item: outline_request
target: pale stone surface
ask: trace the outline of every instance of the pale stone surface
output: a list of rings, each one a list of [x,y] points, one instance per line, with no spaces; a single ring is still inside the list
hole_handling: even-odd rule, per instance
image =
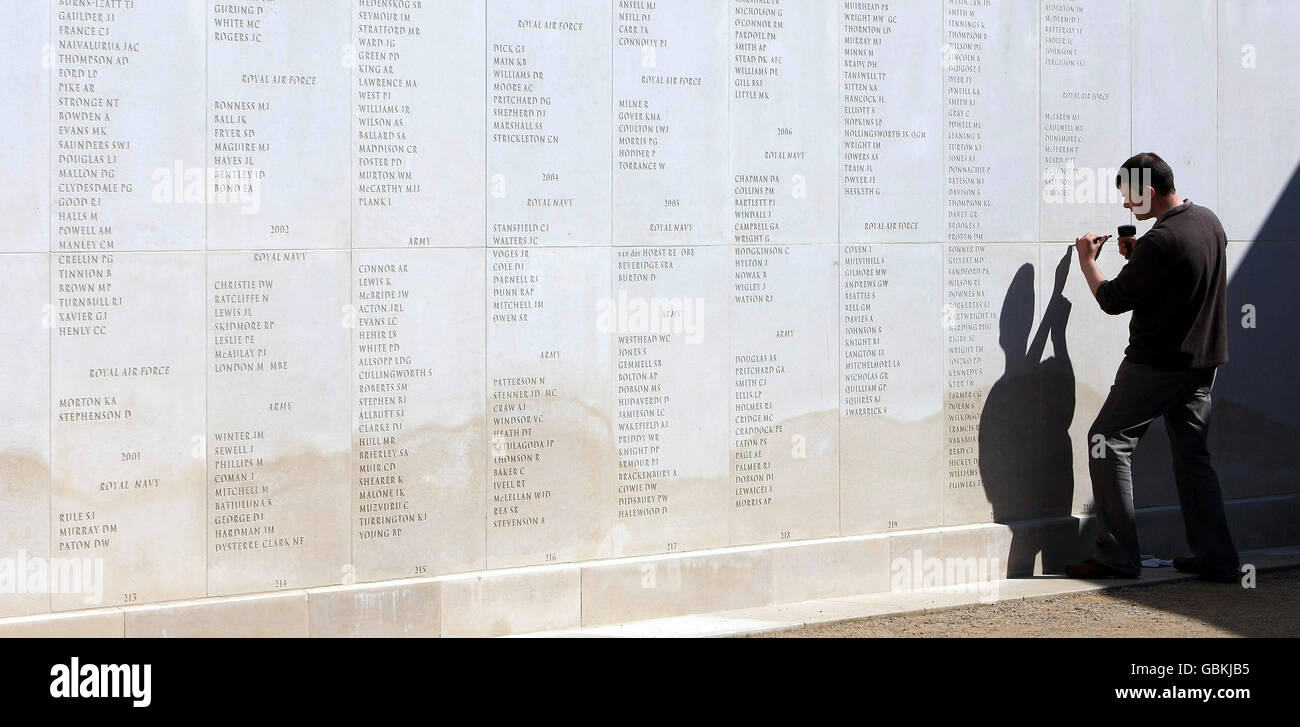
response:
[[[906,593],[872,594],[832,599],[832,600],[859,604],[875,610],[876,614],[868,613],[864,615],[902,615],[914,613],[920,613],[982,603],[981,598],[988,599],[991,594],[991,590],[983,594],[976,592],[919,591]]]
[[[321,5],[308,0],[282,0],[271,13],[252,5],[228,4],[206,5],[210,37],[205,44],[196,37],[190,47],[207,48],[207,164],[214,176],[210,183],[213,200],[207,210],[207,244],[210,249],[343,248],[349,244],[351,194],[350,83],[347,63],[355,63],[350,3]],[[229,22],[259,20],[257,33],[230,31]]]
[[[569,632],[585,637],[628,638],[704,638],[730,636],[746,633],[757,633],[789,629],[801,625],[798,621],[774,620],[711,615],[691,615],[585,628],[577,632]]]
[[[613,638],[611,636],[600,633],[593,633],[581,630],[555,630],[553,631],[531,632],[527,633],[507,635],[499,638],[523,638],[527,639],[538,638],[546,639],[551,638]]]
[[[878,6],[843,0],[835,10],[840,10],[841,138],[839,157],[840,183],[840,241],[844,243],[877,242],[934,242],[944,239],[945,219],[934,207],[945,196],[944,99],[945,62],[953,60],[953,38],[944,47],[944,0],[914,0]],[[962,82],[951,105],[967,112],[968,84]],[[966,69],[955,65],[952,72],[965,78]]]
[[[1134,33],[1141,39],[1133,44],[1132,153],[1156,152],[1174,168],[1176,186],[1182,196],[1214,210],[1218,210],[1217,95],[1217,77],[1216,0],[1139,0],[1132,3]],[[1177,68],[1179,93],[1168,94],[1160,73],[1154,71],[1160,67]],[[1140,222],[1139,233],[1145,232],[1155,222]],[[1177,124],[1166,123],[1169,118],[1177,118]]]
[[[767,549],[738,549],[718,551],[699,555],[672,556],[621,563],[616,561],[581,566],[582,624],[586,626],[680,614],[769,604],[773,602],[773,553]]]
[[[217,598],[196,602],[125,609],[125,636],[129,638],[161,638],[166,637],[199,638],[299,638],[308,636],[308,594],[302,590],[280,594],[266,594],[228,598]]]
[[[836,152],[833,140],[839,129],[837,74],[837,0],[780,0],[773,4],[731,3],[729,56],[730,164],[732,177],[731,220],[732,240],[737,244],[780,243],[835,243],[837,230]]]
[[[1044,5],[1040,13],[1040,38],[1041,58],[1040,91],[1042,176],[1041,240],[1071,241],[1090,231],[1110,232],[1115,220],[1126,221],[1115,184],[1115,170],[1130,154],[1132,67],[1130,30],[1132,0],[1100,0],[1091,3]],[[1197,77],[1183,78],[1181,66],[1164,66],[1170,60],[1162,57],[1156,67],[1179,67],[1179,85],[1198,83]],[[1161,107],[1160,118],[1169,120],[1172,109]],[[1161,77],[1149,65],[1143,75]]]
[[[1046,432],[1038,422],[1041,403],[1038,379],[1051,373],[1037,369],[1038,351],[1050,329],[1040,324],[1032,337],[1041,308],[1035,298],[1034,275],[1039,253],[1036,245],[1002,244],[975,245],[954,243],[945,246],[944,307],[946,388],[945,405],[947,484],[943,499],[943,525],[1020,519],[1026,512],[1047,506],[1035,495],[1034,483]]]
[[[726,611],[720,612],[720,616],[730,619],[752,619],[760,623],[770,624],[781,623],[791,624],[789,628],[818,624],[826,624],[881,615],[881,608],[875,604],[859,601],[822,599],[820,600],[809,600],[779,605]]]
[[[935,383],[943,380],[944,314],[942,308],[942,245],[842,245],[840,255],[840,460],[842,533],[848,534],[902,530],[939,525],[942,517],[943,459],[934,455],[944,446],[943,389]]]
[[[888,590],[892,592],[908,592],[918,590],[926,586],[924,578],[926,559],[941,559],[943,555],[943,532],[939,529],[929,529],[889,535],[889,560],[887,574],[889,586]]]
[[[479,637],[579,627],[582,610],[582,581],[580,569],[576,567],[551,567],[513,570],[472,576],[452,576],[440,580],[442,625],[441,632],[444,637]]]
[[[53,595],[53,609],[66,609],[190,598],[204,596],[204,558],[203,435],[205,426],[204,375],[204,256],[196,252],[168,253],[73,253],[56,256],[52,279],[51,459],[53,476],[50,505],[51,555],[81,563],[84,589]]]
[[[485,392],[484,249],[443,249],[353,252],[353,352],[352,559],[358,581],[482,570],[485,566],[486,438],[483,405]]]
[[[490,286],[487,339],[488,423],[490,466],[487,511],[487,566],[504,567],[582,560],[608,556],[615,512],[613,479],[614,453],[611,428],[613,331],[601,326],[600,301],[610,301],[611,247],[519,250],[489,249],[489,271],[496,276],[500,264],[521,283]]]
[[[1086,555],[1092,539],[1086,434],[1123,355],[1125,320],[1098,311],[1065,242],[1086,231],[1109,233],[1128,216],[1115,199],[1045,201],[1043,171],[1062,165],[1093,174],[1084,191],[1112,195],[1114,165],[1148,148],[1170,159],[1183,195],[1220,213],[1235,242],[1229,249],[1232,361],[1216,384],[1213,448],[1242,547],[1297,540],[1295,393],[1275,385],[1291,375],[1297,299],[1280,277],[1296,267],[1294,66],[1296,17],[1283,2],[793,2],[613,4],[600,0],[426,2],[377,18],[366,4],[150,2],[59,18],[55,3],[0,1],[12,18],[0,147],[0,268],[8,311],[0,402],[11,415],[0,437],[0,558],[66,556],[104,576],[83,592],[2,594],[0,616],[296,589],[318,589],[267,628],[285,632],[410,633],[487,634],[576,627],[582,616],[607,621],[911,586],[929,559],[986,562],[992,574],[1050,572]],[[1139,518],[1150,549],[1185,549],[1162,430],[1155,424],[1137,455]],[[180,602],[175,620],[217,634],[202,603]],[[367,581],[454,576],[446,590]],[[718,619],[684,621],[694,633],[724,633]],[[264,605],[216,600],[256,621]],[[1123,265],[1111,244],[1102,255],[1107,277]],[[787,621],[754,612],[747,620],[774,628]],[[1175,85],[1151,68],[1178,68]],[[133,618],[165,622],[163,608]]]
[[[890,539],[886,536],[869,536],[803,544],[799,543],[773,548],[773,602],[784,603],[851,594],[889,590],[888,570],[890,554]]]
[[[734,279],[731,309],[732,404],[731,408],[733,505],[731,516],[731,543],[742,544],[839,535],[838,432],[836,286],[837,247],[821,245],[784,246],[737,246],[732,250]]]
[[[82,611],[0,620],[0,638],[124,638],[124,613],[122,609],[95,609]]]
[[[645,3],[619,8],[614,26],[613,77],[614,110],[613,185],[614,222],[614,244],[725,243],[729,184],[727,147],[728,91],[727,3]]]
[[[61,12],[51,25],[49,58],[53,67],[51,179],[51,251],[200,250],[204,249],[204,83],[195,81],[205,76],[203,2],[150,2],[117,7],[102,16],[68,14],[64,5],[51,4]]]
[[[10,21],[7,27],[16,30],[6,33],[7,58],[0,70],[0,86],[8,101],[0,107],[0,127],[6,130],[0,145],[0,185],[6,192],[0,199],[0,252],[33,251],[47,252],[50,248],[49,229],[50,177],[51,93],[51,3],[26,0],[3,0],[0,4],[0,13]]]
[[[731,256],[725,246],[615,248],[614,295],[606,314],[608,328],[615,334],[614,428],[617,465],[615,514],[611,542],[613,556],[686,551],[728,545],[728,514],[732,502],[728,463],[728,388],[718,384],[729,377],[728,297]]]
[[[1044,313],[1035,324],[1034,340],[1045,334],[1037,370],[1044,416],[1042,426],[1051,428],[1044,443],[1050,446],[1040,451],[1044,466],[1042,479],[1033,485],[1046,507],[1030,514],[1045,516],[1092,512],[1092,494],[1088,465],[1090,446],[1087,432],[1108,395],[1128,342],[1128,313],[1113,317],[1102,311],[1078,267],[1078,259],[1071,243],[1044,244],[1040,248],[1040,261],[1035,276],[1037,299]],[[1097,263],[1108,280],[1116,277],[1126,262],[1113,241],[1105,244]],[[1113,228],[1103,232],[1114,235]]]
[[[594,0],[493,0],[487,7],[488,68],[511,73],[511,78],[530,80],[527,93],[493,94],[489,101],[489,120],[523,124],[494,129],[488,134],[488,210],[489,246],[554,245],[609,245],[611,233],[612,134],[611,3]]]
[[[351,373],[349,349],[355,313],[349,311],[349,255],[344,251],[211,253],[208,257],[209,317],[215,333],[209,347],[207,446],[208,455],[208,594],[215,595],[338,584],[350,575],[350,422],[337,413],[348,411]]]
[[[1300,167],[1300,146],[1294,142],[1300,135],[1300,119],[1294,111],[1300,104],[1300,85],[1293,83],[1296,54],[1295,38],[1300,34],[1300,13],[1288,2],[1218,2],[1218,200],[1220,217],[1230,240],[1266,239],[1295,241],[1295,201],[1280,199]],[[1283,202],[1293,222],[1285,228],[1265,225],[1275,210],[1274,205]]]
[[[1012,572],[1011,566],[1012,562],[1011,551],[1014,540],[1014,531],[1009,525],[996,523],[989,526],[988,543],[988,557],[990,558],[991,570],[997,578],[1007,578]]]
[[[942,557],[945,561],[945,582],[941,585],[948,586],[960,585],[975,580],[986,581],[992,579],[996,572],[990,551],[990,541],[993,531],[992,526],[979,525],[942,529],[941,534],[941,547]]]
[[[351,243],[353,247],[411,247],[484,245],[486,217],[485,171],[488,122],[486,117],[487,67],[478,60],[486,57],[485,0],[427,0],[421,4],[400,5],[395,18],[388,15],[386,5],[353,2],[352,45],[344,59],[352,74],[352,200]],[[507,92],[514,80],[492,76],[492,92]]]
[[[1033,241],[1039,239],[1040,118],[1037,107],[1039,74],[1027,71],[1040,65],[1038,33],[1025,30],[1039,27],[1040,8],[1036,3],[1004,2],[993,4],[966,3],[945,8],[943,48],[945,131],[943,141],[949,150],[945,160],[946,241],[954,242]]]
[[[0,254],[0,280],[4,281],[7,312],[0,320],[0,340],[7,341],[0,356],[6,376],[0,383],[0,410],[6,413],[0,424],[0,533],[0,558],[7,560],[0,568],[7,571],[12,586],[0,592],[0,617],[49,611],[50,595],[40,582],[28,582],[26,569],[18,568],[19,558],[47,559],[50,554],[50,418],[49,383],[50,339],[48,303],[49,259],[43,254]]]
[[[308,634],[313,637],[344,637],[357,638],[402,637],[408,638],[437,637],[441,635],[440,582],[433,580],[401,580],[375,586],[355,585],[308,590]]]

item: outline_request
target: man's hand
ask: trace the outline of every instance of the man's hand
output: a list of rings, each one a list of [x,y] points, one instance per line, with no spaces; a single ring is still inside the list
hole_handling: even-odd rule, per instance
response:
[[[1098,288],[1105,279],[1096,261],[1104,244],[1110,236],[1100,236],[1094,233],[1089,233],[1076,239],[1075,245],[1078,252],[1079,265],[1092,293],[1095,297]]]
[[[1121,237],[1117,239],[1117,243],[1119,252],[1126,260],[1130,258],[1133,250],[1137,244],[1138,238],[1130,236],[1128,237]]]
[[[1101,236],[1094,233],[1088,233],[1076,239],[1075,244],[1079,255],[1081,266],[1085,260],[1090,261],[1094,261],[1099,257],[1101,249],[1105,242],[1110,239],[1110,235]]]

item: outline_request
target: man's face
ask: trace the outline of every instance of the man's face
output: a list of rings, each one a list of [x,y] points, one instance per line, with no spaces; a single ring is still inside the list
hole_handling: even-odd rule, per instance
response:
[[[1155,191],[1153,187],[1144,187],[1121,181],[1120,190],[1124,200],[1123,206],[1131,211],[1137,220],[1146,220],[1154,216],[1151,211],[1151,204]]]

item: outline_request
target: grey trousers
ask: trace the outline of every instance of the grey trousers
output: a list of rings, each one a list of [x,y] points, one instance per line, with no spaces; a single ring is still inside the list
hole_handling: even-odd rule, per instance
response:
[[[1131,455],[1152,421],[1163,415],[1171,448],[1176,485],[1189,546],[1203,572],[1216,576],[1239,575],[1239,558],[1229,532],[1218,477],[1212,465],[1206,443],[1211,405],[1210,393],[1218,370],[1214,368],[1179,371],[1165,371],[1125,359],[1121,364],[1109,394],[1089,432],[1088,451],[1097,526],[1096,553],[1091,557],[1109,566],[1130,573],[1141,573],[1139,544],[1134,514]]]

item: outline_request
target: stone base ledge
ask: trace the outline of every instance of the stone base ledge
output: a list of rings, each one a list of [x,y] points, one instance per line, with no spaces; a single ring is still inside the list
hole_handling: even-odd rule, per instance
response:
[[[1087,515],[1001,524],[968,525],[726,548],[694,552],[497,570],[461,574],[0,619],[0,637],[484,637],[565,630],[643,620],[918,589],[935,585],[953,585],[952,578],[987,580],[1059,572],[1064,565],[1088,557],[1094,520]],[[1239,551],[1300,543],[1300,494],[1230,501],[1226,507]],[[1143,552],[1167,558],[1188,553],[1179,508],[1155,507],[1138,510]]]

